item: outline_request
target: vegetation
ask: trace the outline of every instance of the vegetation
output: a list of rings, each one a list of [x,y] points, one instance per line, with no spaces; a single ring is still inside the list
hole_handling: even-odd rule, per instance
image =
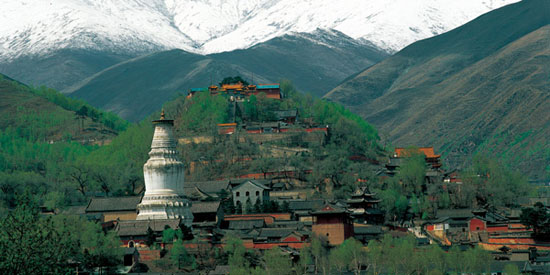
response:
[[[219,86],[221,86],[225,84],[234,84],[241,83],[246,86],[247,85],[249,85],[249,83],[243,79],[242,78],[241,76],[236,76],[234,77],[225,77],[219,84]]]
[[[523,208],[520,217],[521,223],[528,226],[533,229],[533,234],[535,238],[540,239],[546,240],[550,240],[550,214],[545,207],[541,202],[537,202],[533,207]]]
[[[385,235],[381,241],[370,241],[367,248],[351,237],[335,248],[329,249],[324,240],[317,238],[313,238],[310,246],[300,249],[300,260],[293,265],[288,255],[283,254],[278,247],[265,251],[263,256],[255,256],[245,249],[240,239],[233,237],[227,240],[226,252],[229,256],[228,264],[231,268],[231,274],[263,274],[262,271],[271,274],[304,274],[308,266],[312,265],[316,273],[330,274],[350,272],[356,274],[365,274],[365,266],[367,274],[454,274],[488,272],[492,258],[488,252],[476,247],[462,251],[455,245],[447,252],[436,245],[416,247],[414,237],[410,236],[403,238],[393,238],[389,235]]]
[[[100,225],[86,221],[76,217],[57,216],[51,217],[40,217],[38,205],[29,192],[24,192],[17,200],[17,207],[0,221],[0,270],[1,274],[29,274],[66,273],[79,266],[81,271],[86,268],[90,269],[116,266],[122,258],[122,252],[119,239],[114,233],[104,233]]]

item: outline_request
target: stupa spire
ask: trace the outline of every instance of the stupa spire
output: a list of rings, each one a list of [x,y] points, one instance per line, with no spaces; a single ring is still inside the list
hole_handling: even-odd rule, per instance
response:
[[[160,120],[153,121],[155,128],[148,161],[144,165],[145,193],[141,203],[138,206],[138,212],[137,220],[158,219],[182,219],[187,226],[191,226],[193,218],[190,208],[190,202],[186,198],[184,192],[184,164],[180,160],[176,148],[176,140],[173,133],[173,120],[166,119],[164,111],[162,109]]]

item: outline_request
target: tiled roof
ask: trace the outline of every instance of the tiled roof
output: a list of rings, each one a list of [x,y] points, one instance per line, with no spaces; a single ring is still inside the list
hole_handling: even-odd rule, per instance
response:
[[[98,212],[121,211],[134,211],[137,209],[137,205],[141,202],[141,196],[135,196],[131,197],[115,197],[99,198],[95,197],[91,199],[86,209],[86,212]]]
[[[220,181],[213,181],[191,182],[185,182],[184,187],[185,192],[194,188],[197,188],[206,193],[211,194],[217,194],[223,190],[228,190],[229,188],[229,181],[228,180],[224,180]]]
[[[84,215],[86,211],[87,206],[71,206],[67,207],[61,211],[61,214],[70,215]]]
[[[265,222],[264,219],[257,219],[255,220],[233,220],[229,221],[228,229],[235,230],[244,230],[248,229],[261,228],[265,226]]]
[[[118,236],[141,236],[146,235],[149,227],[156,232],[162,232],[167,224],[169,226],[173,229],[177,229],[181,221],[180,219],[171,219],[169,220],[135,220],[123,221],[119,221],[116,229]]]
[[[192,213],[213,213],[217,212],[220,206],[220,202],[218,201],[211,201],[209,202],[193,202],[191,208]]]
[[[239,189],[246,184],[251,184],[262,189],[266,190],[270,190],[271,188],[268,187],[260,182],[256,180],[247,180],[245,181],[233,189],[235,190]]]
[[[323,206],[324,202],[323,200],[307,200],[305,201],[290,201],[289,204],[289,209],[293,211],[306,210],[312,210],[321,208]]]
[[[257,89],[276,89],[280,87],[279,84],[258,84],[257,87]]]
[[[314,211],[311,213],[315,215],[324,214],[335,214],[344,213],[348,212],[344,209],[333,205],[328,205],[327,203],[322,209],[315,211]]]
[[[259,237],[272,238],[281,238],[287,236],[295,231],[293,229],[281,228],[262,228],[260,232],[260,233]]]

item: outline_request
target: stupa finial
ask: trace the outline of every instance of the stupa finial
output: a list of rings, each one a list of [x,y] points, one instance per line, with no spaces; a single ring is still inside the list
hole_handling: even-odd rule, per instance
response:
[[[161,114],[160,120],[165,120],[165,114],[164,109],[162,109]]]

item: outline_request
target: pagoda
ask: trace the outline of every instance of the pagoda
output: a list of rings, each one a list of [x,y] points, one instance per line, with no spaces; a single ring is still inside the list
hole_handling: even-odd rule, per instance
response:
[[[358,187],[352,195],[352,197],[346,201],[349,210],[355,222],[360,223],[371,223],[378,224],[383,222],[384,220],[383,212],[378,208],[378,204],[382,201],[375,197],[376,195],[375,193],[371,193],[368,187],[364,186],[362,187]]]
[[[164,111],[162,111],[160,120],[153,121],[155,128],[150,152],[148,161],[144,165],[144,169],[145,193],[141,202],[137,207],[138,211],[137,220],[156,220],[179,219],[187,226],[191,226],[193,218],[190,201],[184,196],[184,165],[179,159],[176,149],[176,141],[174,137],[173,130],[174,121],[165,119]]]

